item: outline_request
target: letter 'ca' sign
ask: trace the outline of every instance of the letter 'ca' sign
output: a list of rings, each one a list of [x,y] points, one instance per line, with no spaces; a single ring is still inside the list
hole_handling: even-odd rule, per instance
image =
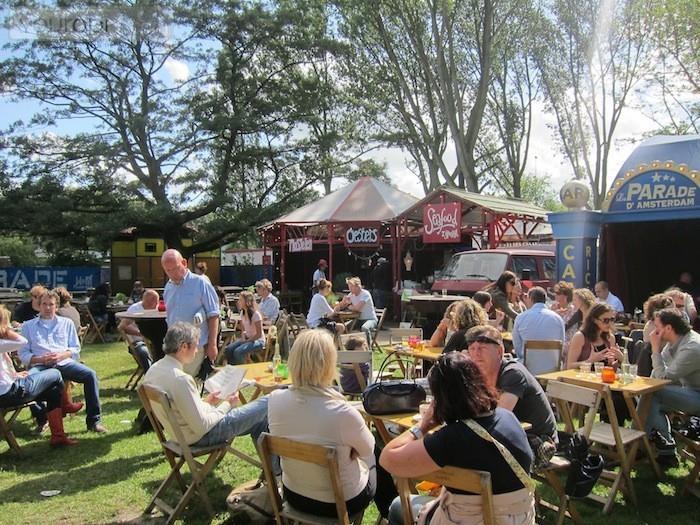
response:
[[[375,247],[380,245],[380,225],[371,225],[369,226],[352,226],[347,229],[345,235],[345,246],[352,246]]]
[[[423,241],[426,243],[444,243],[459,242],[461,239],[461,203],[448,203],[444,204],[428,204],[424,207],[423,218]]]

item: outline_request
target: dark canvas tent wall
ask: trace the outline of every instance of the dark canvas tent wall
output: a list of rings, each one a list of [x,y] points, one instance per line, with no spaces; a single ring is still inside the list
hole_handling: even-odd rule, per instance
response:
[[[700,202],[698,198],[700,178],[700,135],[662,136],[650,138],[639,145],[621,167],[607,194],[603,207],[603,223],[600,240],[600,278],[609,281],[611,290],[622,298],[628,311],[639,305],[652,293],[662,291],[675,282],[681,272],[686,271],[693,273],[697,283],[700,278]]]

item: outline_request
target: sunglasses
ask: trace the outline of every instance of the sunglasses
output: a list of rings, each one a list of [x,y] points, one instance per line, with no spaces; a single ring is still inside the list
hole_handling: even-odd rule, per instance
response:
[[[603,318],[598,318],[598,320],[606,324],[611,324],[614,320],[616,318],[612,317],[607,317]]]
[[[481,335],[467,340],[467,345],[469,346],[474,343],[490,344],[500,346],[501,342],[487,336]]]

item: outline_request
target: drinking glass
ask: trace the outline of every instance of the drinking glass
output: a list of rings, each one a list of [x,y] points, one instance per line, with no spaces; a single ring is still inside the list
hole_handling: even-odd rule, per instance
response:
[[[629,367],[629,374],[631,381],[635,381],[637,378],[638,369],[638,365],[636,364],[630,364]]]
[[[599,361],[594,363],[595,374],[599,377],[601,376],[604,365],[604,363]]]
[[[589,374],[591,370],[590,365],[590,363],[581,363],[579,366],[579,371],[581,376],[585,376]]]

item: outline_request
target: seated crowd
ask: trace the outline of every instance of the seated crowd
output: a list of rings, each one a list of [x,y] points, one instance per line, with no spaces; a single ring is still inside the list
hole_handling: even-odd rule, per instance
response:
[[[355,373],[338,368],[338,335],[346,331],[338,313],[348,309],[357,314],[361,334],[345,341],[345,350],[368,350],[378,321],[371,295],[356,276],[347,280],[350,293],[335,302],[330,281],[319,277],[307,317],[309,328],[298,333],[287,358],[291,384],[243,404],[236,393],[222,400],[215,391],[202,398],[200,388],[208,362],[217,358],[220,302],[204,268],[196,274],[177,250],[166,250],[160,262],[169,279],[164,291],[168,329],[163,342],[164,357],[154,361],[135,322],[125,318],[119,325],[145,372],[144,383],[166,392],[172,403],[175,418],[189,446],[206,447],[225,443],[237,436],[250,435],[255,443],[263,432],[296,440],[336,447],[340,482],[349,515],[361,513],[372,501],[390,524],[402,523],[404,515],[393,478],[419,478],[446,466],[490,472],[497,523],[535,524],[535,499],[530,474],[548,465],[558,446],[557,423],[548,396],[525,363],[527,341],[559,341],[562,347],[561,368],[578,368],[601,362],[618,368],[625,356],[614,335],[613,324],[623,305],[602,280],[595,287],[596,295],[562,282],[555,285],[553,302],[542,287],[532,287],[524,295],[515,273],[506,272],[485,291],[450,304],[429,343],[444,349],[426,375],[432,399],[418,423],[381,447],[360,411],[342,394],[362,391]],[[12,329],[9,312],[0,306],[0,407],[11,407],[34,400],[33,413],[40,428],[48,422],[52,447],[75,444],[63,431],[63,415],[81,410],[82,404],[71,403],[65,384],[70,381],[84,384],[87,429],[103,433],[97,373],[80,362],[80,345],[66,290],[49,291],[38,286],[31,289],[31,299],[14,313],[22,323],[21,334]],[[675,410],[700,416],[700,335],[689,326],[697,315],[692,297],[678,289],[650,297],[645,306],[647,321],[636,360],[649,359],[649,375],[672,381],[654,394],[645,429],[655,444],[662,464],[671,465],[677,459],[668,414]],[[274,473],[281,476],[284,499],[297,510],[325,517],[336,517],[335,496],[327,473],[322,467],[297,461],[272,459]],[[248,290],[238,295],[241,336],[222,350],[229,364],[243,364],[267,345],[265,329],[281,312],[270,282],[264,278],[255,285],[260,301]],[[481,523],[481,498],[446,485],[436,497],[414,496],[409,503],[422,524]],[[128,313],[157,309],[160,295],[137,284]],[[612,396],[619,421],[627,416],[622,396]],[[511,326],[512,352],[506,350],[503,334]],[[9,353],[16,352],[25,371],[17,372]],[[155,408],[155,415],[169,433],[165,415]],[[362,366],[360,374],[368,384],[370,366]]]

